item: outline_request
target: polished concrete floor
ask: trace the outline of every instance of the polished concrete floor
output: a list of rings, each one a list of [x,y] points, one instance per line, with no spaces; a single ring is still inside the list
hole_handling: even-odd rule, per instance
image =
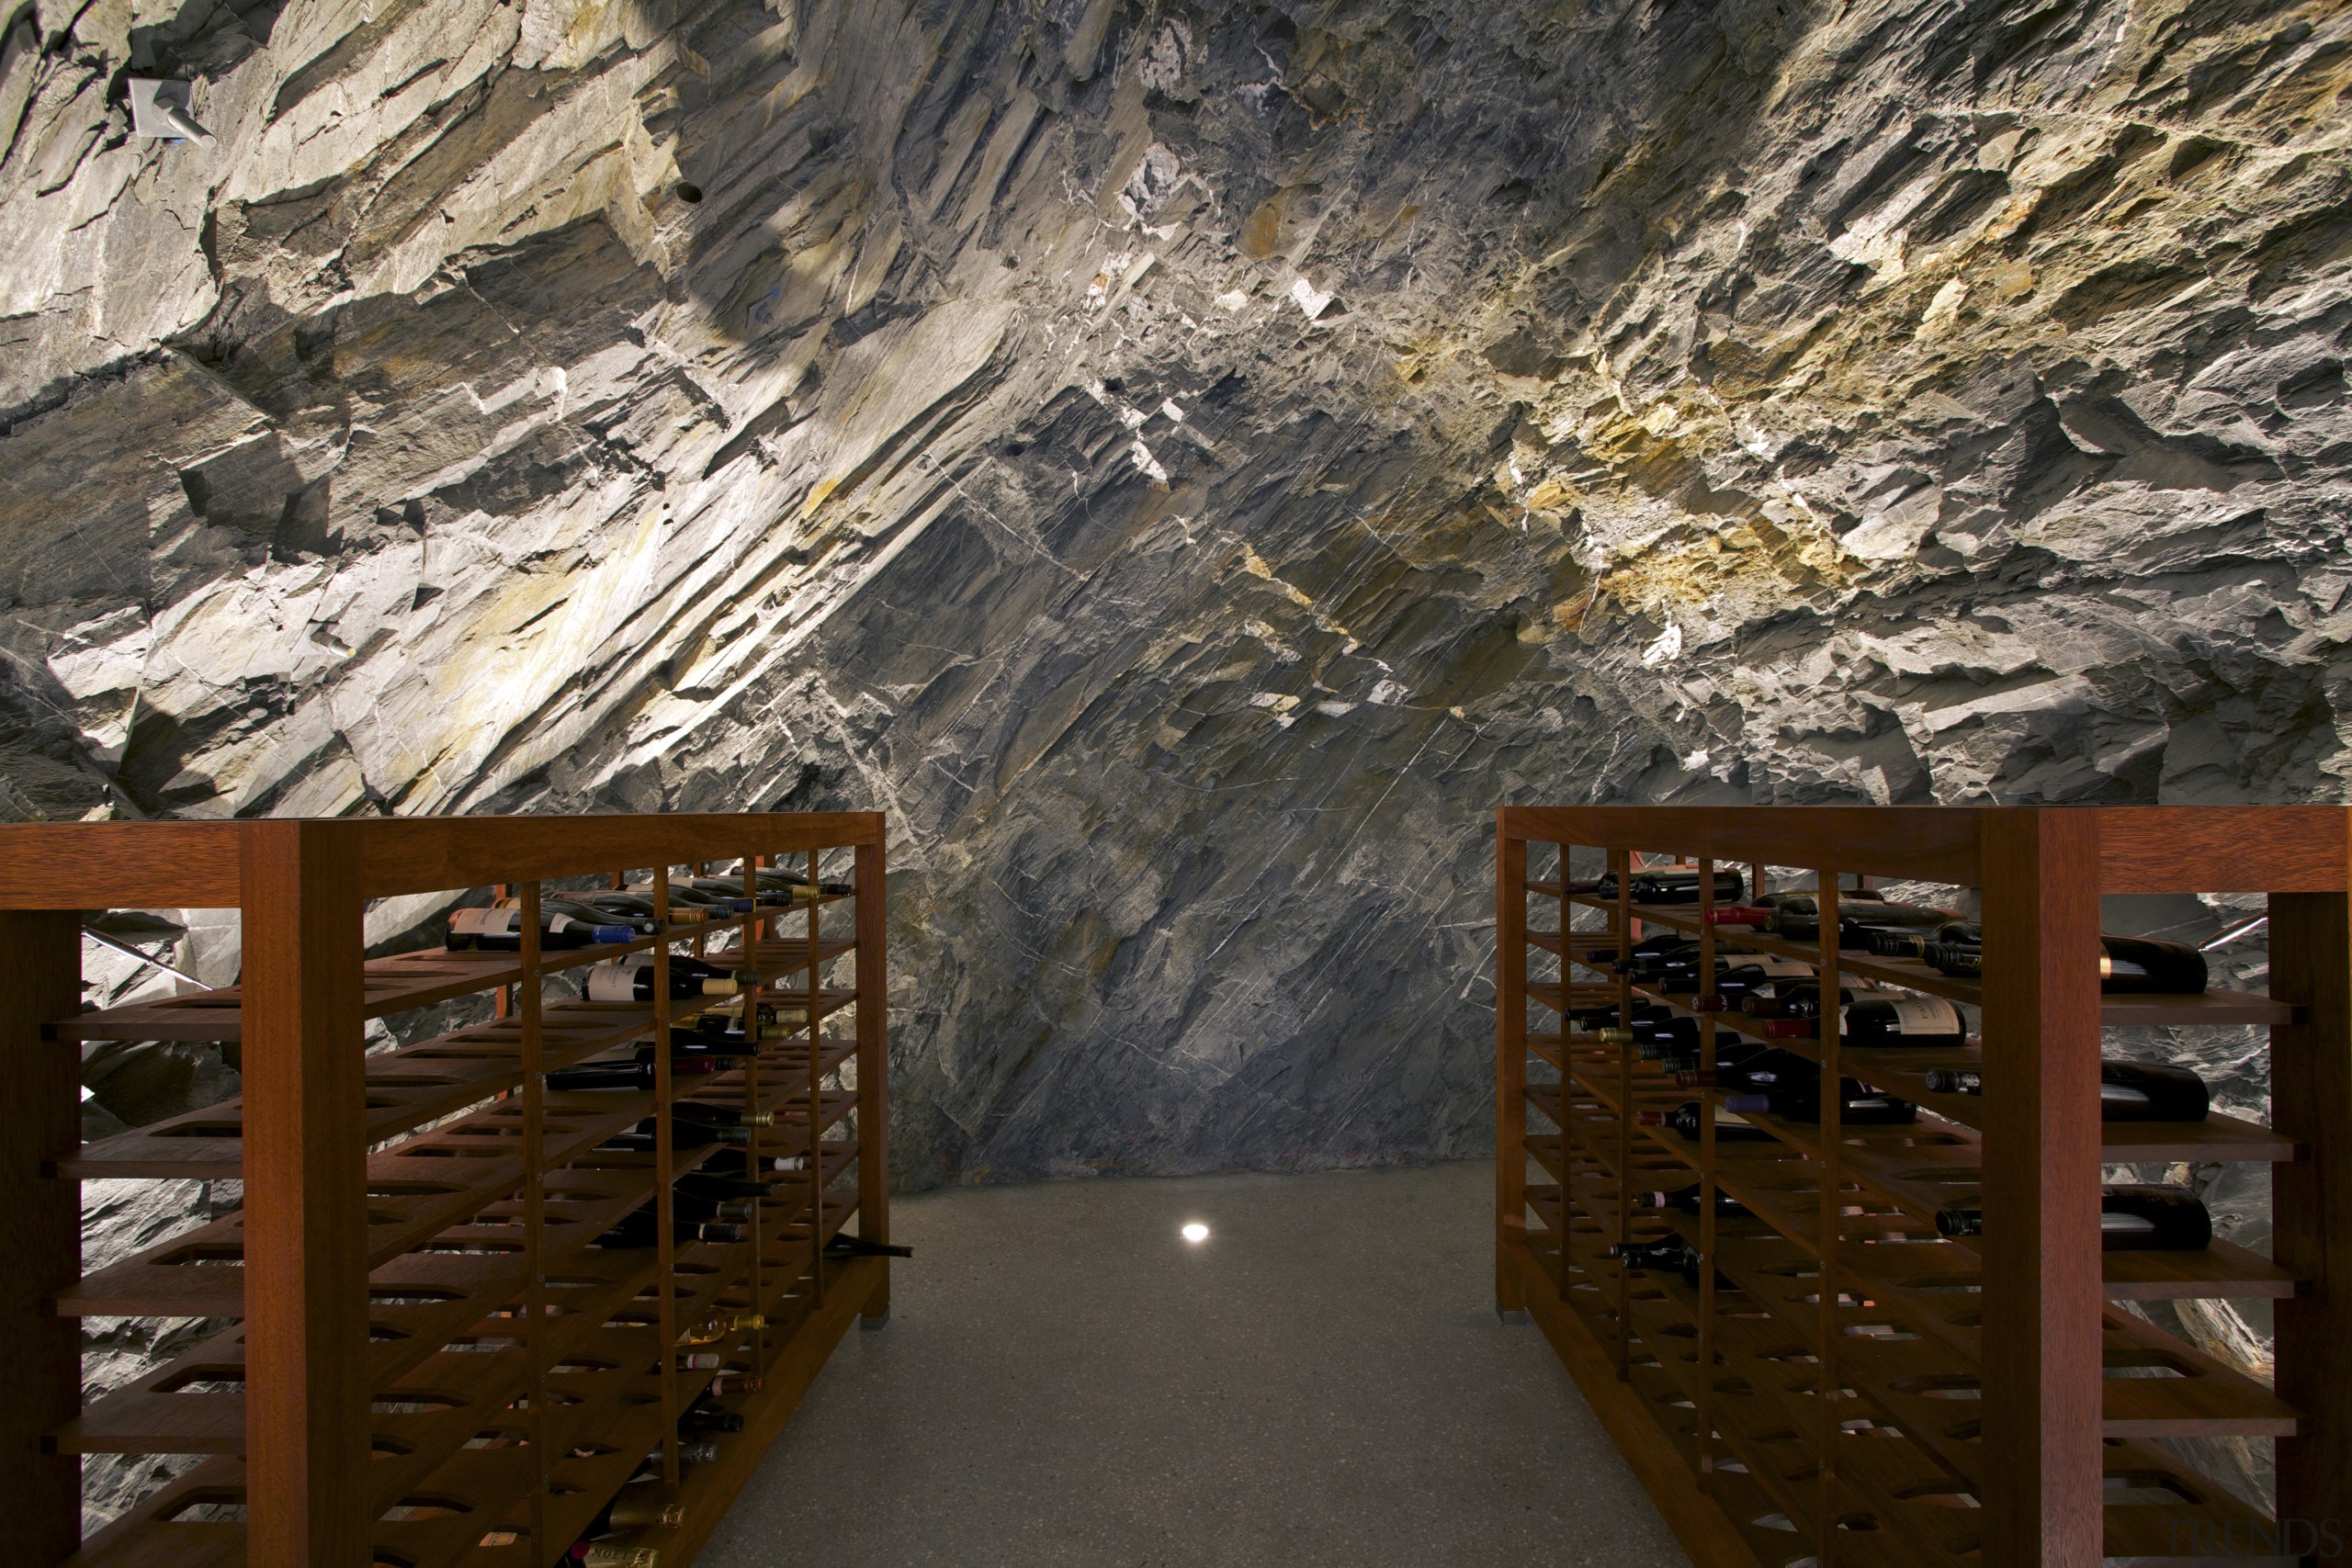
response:
[[[893,1318],[880,1332],[851,1333],[701,1557],[697,1568],[892,1568],[926,1563],[1179,1568],[1221,1565],[1467,1568],[1486,1564],[1684,1565],[1688,1561],[1533,1326],[1501,1326],[1491,1306],[1491,1166],[1469,1163],[1407,1171],[1080,1181],[946,1191],[898,1201],[892,1230],[917,1256],[895,1266]],[[1179,1236],[1188,1221],[1212,1228],[1197,1247]]]

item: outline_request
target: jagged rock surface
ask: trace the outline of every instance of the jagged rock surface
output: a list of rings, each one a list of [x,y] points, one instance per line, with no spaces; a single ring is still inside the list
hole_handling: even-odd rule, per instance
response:
[[[2352,277],[2352,16],[2326,0],[1867,0],[1852,5],[1396,0],[1364,5],[615,0],[40,3],[0,16],[0,813],[20,817],[879,806],[895,832],[897,1147],[901,1179],[1367,1162],[1478,1151],[1488,1140],[1487,808],[1498,800],[2340,800],[2345,789]],[[130,136],[123,73],[189,76],[209,150]],[[2249,1043],[2183,1043],[2258,1084]]]

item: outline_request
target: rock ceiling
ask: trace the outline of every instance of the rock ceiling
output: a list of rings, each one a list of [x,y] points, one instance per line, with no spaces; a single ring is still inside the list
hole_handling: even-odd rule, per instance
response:
[[[2333,3],[1395,1],[1364,5],[612,0],[37,3],[0,28],[0,809],[21,816],[880,807],[896,835],[902,1178],[1372,1161],[1477,1150],[1487,1139],[1486,811],[1499,800],[2335,800],[2345,771],[2352,325],[2352,15]],[[123,75],[188,77],[210,149],[130,135]]]

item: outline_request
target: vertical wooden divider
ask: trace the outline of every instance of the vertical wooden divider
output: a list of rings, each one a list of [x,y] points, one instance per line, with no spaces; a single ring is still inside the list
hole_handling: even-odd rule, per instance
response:
[[[53,1162],[76,1151],[81,1142],[80,1052],[74,1043],[46,1038],[47,1027],[81,1010],[79,921],[73,911],[0,911],[0,1066],[8,1085],[10,1113],[0,1117],[0,1336],[13,1351],[7,1397],[0,1402],[0,1517],[8,1521],[11,1556],[39,1568],[51,1568],[75,1553],[81,1539],[81,1461],[77,1455],[56,1451],[49,1439],[82,1412],[80,1324],[51,1310],[51,1300],[78,1282],[81,1271],[79,1182],[54,1173]]]
[[[2097,1568],[2103,1552],[2099,1042],[2098,818],[2087,811],[1987,808],[1983,850],[1983,1450],[2002,1458],[1984,1473],[1984,1560],[2005,1568]]]
[[[1496,882],[1497,1197],[1495,1276],[1495,1305],[1498,1314],[1524,1311],[1522,1293],[1507,1249],[1510,1241],[1525,1232],[1526,1154],[1525,1150],[1526,1021],[1526,840],[1511,836],[1504,810],[1498,807],[1496,819],[1497,868]],[[1566,846],[1562,847],[1562,878],[1566,879]],[[1562,985],[1566,985],[1567,964],[1563,958]]]
[[[248,1492],[247,1560],[253,1568],[364,1568],[371,1562],[371,1510],[365,1506],[370,1453],[362,993],[363,928],[358,822],[262,821],[242,824],[243,1225]]]
[[[2275,1328],[2277,1393],[2298,1412],[2297,1434],[2276,1441],[2278,1516],[2292,1544],[2317,1546],[2352,1537],[2352,897],[2338,892],[2272,895],[2269,948],[2272,997],[2297,1004],[2301,1019],[2270,1032],[2273,1124],[2301,1145],[2301,1158],[2273,1167],[2274,1257],[2283,1269],[2307,1284],[2295,1298],[2277,1303]]]
[[[806,1178],[808,1183],[813,1300],[821,1306],[825,1297],[823,1190],[825,1186],[821,1145],[821,967],[818,961],[820,934],[821,882],[820,852],[812,848],[808,852],[808,876],[812,891],[807,908],[808,961],[806,981],[808,1046],[807,1089],[808,1125]]]
[[[1718,1139],[1715,1120],[1716,1096],[1702,1092],[1700,1154],[1700,1306],[1695,1444],[1697,1480],[1702,1491],[1710,1488],[1714,1467],[1715,1349],[1717,1216],[1715,1207]],[[1696,999],[1712,1003],[1718,996],[1714,885],[1715,860],[1704,856],[1700,862],[1700,978]],[[1700,1016],[1700,1066],[1709,1083],[1717,1065],[1716,1013],[1711,1004]]]
[[[531,1500],[530,1529],[534,1550],[546,1558],[559,1548],[549,1538],[548,1506],[553,1460],[548,1416],[545,1247],[545,1096],[540,910],[542,888],[535,878],[521,885],[520,979],[513,989],[519,1021],[525,1185],[525,1348],[530,1366],[529,1423],[536,1476]]]
[[[1841,1047],[1845,1010],[1841,1004],[1839,890],[1837,869],[1826,865],[1816,872],[1818,1025],[1821,1159],[1818,1225],[1816,1427],[1817,1463],[1816,1551],[1821,1568],[1834,1568],[1837,1543],[1838,1439],[1842,1427],[1838,1258],[1843,1202]]]
[[[772,1151],[775,1134],[758,1123],[763,1102],[759,1068],[763,1041],[760,1015],[767,989],[758,948],[768,937],[769,918],[763,915],[756,873],[759,859],[748,850],[738,858],[743,893],[751,908],[741,929],[741,967],[751,977],[740,990],[744,1043],[742,1102],[751,1126],[741,1156],[744,1180],[754,1183],[776,1173],[763,1168],[763,1155]],[[752,1202],[751,1247],[752,1311],[761,1312],[766,1298],[765,1228],[768,1213],[756,1197]],[[769,1364],[771,1346],[782,1338],[773,1325],[753,1333],[753,1371],[763,1376]]]
[[[854,852],[855,920],[854,950],[859,1235],[880,1246],[888,1244],[889,1168],[886,1153],[888,1107],[887,924],[888,919],[886,848],[878,837],[875,843],[859,845]],[[879,1327],[889,1315],[888,1258],[878,1258],[883,1271],[861,1312],[865,1326]]]
[[[676,1313],[676,1240],[674,1224],[674,1146],[670,1110],[673,1089],[672,1027],[669,865],[653,867],[652,880],[655,918],[661,939],[652,950],[655,1067],[654,1117],[659,1339],[662,1346],[662,1496],[665,1503],[678,1501],[682,1451],[676,1426],[681,1413],[678,1372],[680,1328]]]
[[[1636,855],[1632,850],[1618,850],[1611,854],[1616,874],[1619,962],[1616,977],[1619,1043],[1616,1207],[1618,1222],[1616,1241],[1620,1247],[1630,1247],[1633,1238],[1632,1204],[1634,1117],[1630,1031],[1634,1004],[1631,973],[1633,930],[1631,885]],[[1615,1348],[1616,1373],[1621,1382],[1629,1380],[1632,1339],[1631,1286],[1634,1270],[1623,1261],[1617,1264],[1617,1330]],[[1563,1230],[1559,1239],[1562,1260],[1562,1294],[1566,1299],[1568,1250],[1567,1192],[1564,1184],[1561,1211]],[[1564,1070],[1560,1098],[1565,1113],[1574,1101],[1574,1091]],[[1569,1023],[1563,1015],[1563,1041],[1566,1038]]]

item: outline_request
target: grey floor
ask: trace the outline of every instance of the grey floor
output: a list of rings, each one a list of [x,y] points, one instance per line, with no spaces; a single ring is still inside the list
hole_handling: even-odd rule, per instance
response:
[[[699,1568],[948,1563],[1194,1568],[1198,1565],[1674,1565],[1688,1561],[1533,1326],[1500,1326],[1491,1309],[1491,1166],[1467,1163],[1410,1171],[1080,1181],[950,1191],[899,1200],[892,1230],[917,1256],[895,1266],[893,1320],[881,1332],[851,1333],[701,1557]],[[1179,1237],[1189,1220],[1213,1227],[1199,1247]]]

